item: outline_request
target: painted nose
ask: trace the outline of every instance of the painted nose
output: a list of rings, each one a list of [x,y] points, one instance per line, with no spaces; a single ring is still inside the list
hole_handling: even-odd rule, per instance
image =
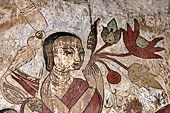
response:
[[[81,59],[79,54],[76,54],[75,57],[74,61],[75,59],[75,62],[80,62]]]

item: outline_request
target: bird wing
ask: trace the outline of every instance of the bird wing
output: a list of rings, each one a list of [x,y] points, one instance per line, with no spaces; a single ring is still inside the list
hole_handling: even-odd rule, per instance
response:
[[[163,89],[159,82],[154,79],[156,78],[151,78],[153,79],[149,79],[147,82],[147,85],[150,87],[157,89]]]
[[[28,77],[32,77],[31,76],[25,73],[20,71],[21,70],[17,70],[17,72],[14,72],[13,70],[12,74],[12,78],[18,82],[27,92],[33,96],[35,96],[36,92],[38,92],[39,86],[39,81],[34,81],[30,79],[28,79]]]
[[[13,61],[9,68],[10,69],[14,71],[14,70],[19,68],[33,59],[36,55],[36,51],[32,48],[28,46],[24,46],[26,47],[21,48],[17,53],[13,60]]]

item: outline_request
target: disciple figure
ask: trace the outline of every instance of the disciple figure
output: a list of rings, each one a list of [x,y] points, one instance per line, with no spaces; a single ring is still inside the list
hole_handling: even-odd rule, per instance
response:
[[[66,32],[57,32],[52,34],[46,38],[43,44],[43,48],[44,58],[46,65],[46,69],[50,72],[43,82],[40,88],[40,94],[41,98],[34,98],[36,97],[27,98],[22,104],[20,113],[38,112],[39,113],[101,113],[102,109],[103,99],[103,81],[102,77],[101,72],[98,66],[93,62],[87,65],[83,71],[83,74],[86,80],[86,81],[82,79],[78,78],[73,78],[70,73],[70,71],[79,70],[81,67],[84,60],[85,53],[83,48],[81,39],[77,36],[73,34]]]
[[[62,33],[55,33],[49,36],[45,41],[45,42],[43,46],[44,56],[47,70],[51,72],[50,73],[43,83],[41,90],[41,97],[46,106],[53,112],[56,112],[56,107],[58,111],[68,112],[69,111],[74,113],[79,112],[79,113],[83,112],[92,113],[90,112],[96,113],[101,112],[102,104],[102,97],[100,93],[102,92],[100,88],[97,89],[96,82],[101,82],[94,79],[101,76],[100,70],[96,64],[92,64],[88,65],[87,66],[83,73],[87,81],[77,78],[72,78],[70,74],[70,71],[77,70],[79,70],[83,62],[85,53],[82,44],[81,39],[75,35],[69,33],[65,33],[61,32]]]

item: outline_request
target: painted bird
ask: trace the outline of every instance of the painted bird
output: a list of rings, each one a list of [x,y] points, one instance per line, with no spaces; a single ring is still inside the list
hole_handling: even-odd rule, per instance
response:
[[[35,58],[38,48],[39,50],[42,46],[42,39],[41,41],[40,37],[36,37],[36,36],[40,36],[38,31],[35,36],[33,36],[29,37],[27,42],[27,46],[22,47],[17,53],[8,69],[7,70],[2,76],[0,80],[0,86],[1,92],[3,96],[8,102],[18,104],[22,103],[28,96],[26,92],[15,86],[14,86],[7,81],[7,78],[10,74],[14,80],[16,80],[28,93],[30,90],[32,96],[34,96],[36,91],[38,90],[38,83],[31,80],[28,80],[26,76],[21,76],[25,74],[21,73],[21,75],[17,74],[15,74],[15,71],[22,66],[29,62],[33,59]],[[12,74],[14,75],[11,75]]]
[[[22,47],[20,50],[19,49],[11,64],[9,67],[10,70],[14,71],[19,68],[25,64],[29,62],[33,59],[35,58],[37,52],[36,51],[42,47],[42,40],[35,36],[30,36],[32,37],[29,37],[27,42],[27,46]]]
[[[147,90],[150,86],[152,88],[159,89],[163,89],[159,82],[155,80],[155,76],[156,78],[157,76],[149,72],[149,68],[145,66],[144,66],[141,64],[137,63],[133,63],[133,64],[129,66],[128,70],[128,74],[129,78],[131,81],[131,82],[140,87],[145,87]]]

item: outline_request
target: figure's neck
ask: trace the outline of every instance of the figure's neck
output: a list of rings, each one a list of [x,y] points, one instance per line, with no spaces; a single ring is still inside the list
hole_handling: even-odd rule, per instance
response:
[[[70,73],[68,72],[61,72],[56,69],[54,68],[56,67],[54,67],[50,75],[51,80],[56,83],[65,83],[70,80]]]

